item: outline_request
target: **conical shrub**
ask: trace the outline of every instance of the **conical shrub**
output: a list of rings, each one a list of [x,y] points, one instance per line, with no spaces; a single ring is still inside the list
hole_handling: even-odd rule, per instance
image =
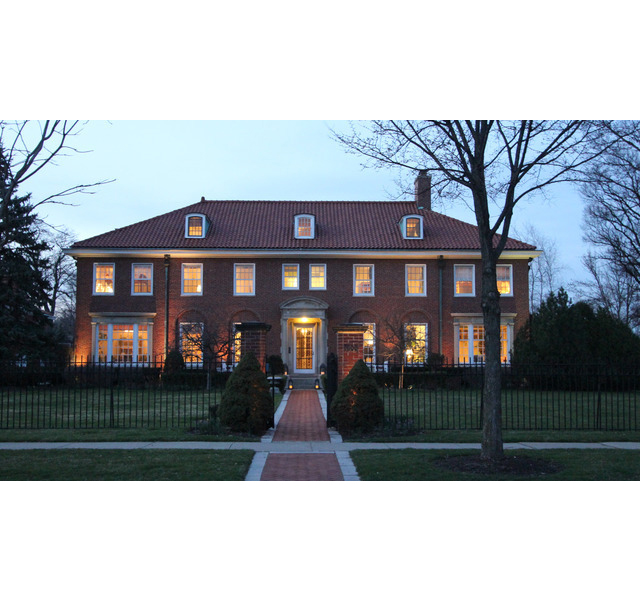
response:
[[[362,360],[358,360],[349,373],[339,385],[331,405],[331,416],[335,423],[338,431],[344,435],[348,435],[354,432],[370,432],[382,424],[384,412],[384,405],[382,400],[379,396],[376,382],[368,367]]]
[[[222,425],[233,431],[246,432],[257,435],[263,434],[269,427],[273,426],[273,403],[267,378],[261,370],[258,362],[254,354],[250,352],[243,356],[227,381],[218,410],[218,416]]]

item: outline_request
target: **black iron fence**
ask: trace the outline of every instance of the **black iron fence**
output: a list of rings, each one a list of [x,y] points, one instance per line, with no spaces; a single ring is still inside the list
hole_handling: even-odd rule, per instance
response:
[[[502,429],[525,430],[640,430],[640,368],[634,364],[627,367],[582,364],[535,366],[506,365],[502,367]],[[484,369],[482,365],[441,365],[433,367],[396,367],[391,371],[378,371],[374,372],[385,407],[384,427],[387,432],[396,433],[444,429],[478,429],[482,427]]]
[[[188,365],[179,369],[166,368],[162,360],[140,364],[128,364],[83,362],[39,362],[31,364],[0,364],[0,429],[83,428],[188,428],[214,417],[232,366],[221,362]],[[276,377],[268,371],[267,376],[271,381],[273,395],[279,385]]]

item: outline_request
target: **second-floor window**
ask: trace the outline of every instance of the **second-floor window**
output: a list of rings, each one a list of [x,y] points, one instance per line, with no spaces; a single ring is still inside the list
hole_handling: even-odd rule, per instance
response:
[[[502,296],[513,296],[512,277],[512,265],[497,265],[496,269],[497,273],[497,286],[498,290]]]
[[[326,290],[326,264],[311,264],[309,272],[309,289],[314,290]]]
[[[295,290],[299,289],[299,264],[284,264],[282,267],[282,288],[286,290],[289,289]]]
[[[114,295],[114,272],[115,274],[114,264],[94,263],[94,284],[93,293],[97,295]]]
[[[152,286],[153,274],[153,264],[132,264],[132,295],[151,295],[153,290]]]
[[[194,263],[184,263],[182,266],[182,295],[202,295],[203,291],[203,265]]]
[[[475,269],[474,265],[454,265],[455,296],[475,296]]]
[[[405,292],[406,296],[426,296],[426,265],[421,264],[419,265],[409,264],[405,265],[406,279],[406,288]]]
[[[374,265],[353,265],[354,277],[354,287],[353,292],[354,296],[374,296]]]
[[[234,264],[234,295],[245,296],[251,296],[255,295],[255,264]]]

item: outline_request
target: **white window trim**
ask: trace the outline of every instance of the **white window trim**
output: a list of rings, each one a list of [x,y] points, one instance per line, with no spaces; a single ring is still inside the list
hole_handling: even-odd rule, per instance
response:
[[[319,263],[309,264],[309,290],[316,290],[318,291],[327,289],[327,265]],[[324,268],[324,287],[316,287],[312,286],[312,268],[320,266]]]
[[[475,277],[476,271],[475,265],[471,264],[455,264],[453,268],[454,274],[454,280],[453,287],[454,297],[472,297],[476,296],[476,281]],[[472,267],[472,293],[466,294],[460,294],[456,293],[457,273],[457,269],[460,267]]]
[[[500,267],[505,267],[509,268],[510,293],[506,294],[500,294],[500,297],[513,297],[514,288],[513,277],[513,265],[507,264],[498,264],[497,266],[496,264],[496,269]]]
[[[372,361],[370,365],[376,367],[377,354],[376,339],[376,324],[372,322],[361,322],[361,326],[370,326],[372,327],[371,331],[373,336],[373,344]],[[363,347],[364,345],[364,332],[363,334]]]
[[[181,296],[202,296],[204,291],[204,280],[203,263],[181,263]],[[185,267],[200,267],[201,292],[192,292],[186,293],[184,290],[184,271]]]
[[[410,297],[427,297],[427,282],[426,277],[427,273],[426,264],[405,264],[405,296]],[[423,293],[409,293],[409,277],[408,275],[410,267],[422,267],[423,271]]]
[[[194,239],[201,239],[205,237],[207,233],[207,229],[208,223],[206,216],[204,214],[196,213],[191,213],[185,216],[185,238]],[[193,217],[198,217],[202,218],[202,235],[200,236],[189,235],[189,219]]]
[[[125,324],[124,320],[119,322],[103,321],[97,321],[92,324],[93,330],[93,352],[94,360],[99,361],[99,335],[100,325],[107,325],[107,360],[100,363],[112,363],[113,345],[113,325],[133,325],[133,356],[136,361],[128,362],[113,362],[114,365],[120,365],[125,366],[137,364],[145,364],[150,363],[153,349],[153,322],[141,322],[132,321]],[[147,361],[138,361],[138,334],[139,326],[147,326]]]
[[[92,294],[95,296],[115,296],[115,263],[93,263],[93,290]],[[112,275],[113,287],[112,292],[96,292],[97,272],[97,266],[111,266],[113,270]]]
[[[474,343],[473,328],[476,326],[484,326],[483,319],[473,319],[469,318],[461,321],[454,321],[454,358],[456,363],[467,365],[484,365],[485,359],[480,358],[480,356],[476,357],[473,352],[474,348]],[[460,350],[459,345],[460,341],[459,334],[459,326],[467,326],[469,338],[468,340],[470,353],[468,361],[460,361]],[[506,326],[507,340],[507,361],[501,363],[506,364],[510,364],[513,345],[514,333],[514,325],[513,321],[501,319],[500,327]]]
[[[308,214],[300,214],[295,216],[294,227],[294,235],[295,239],[315,239],[315,216]],[[301,236],[298,234],[299,224],[299,219],[308,217],[311,221],[311,236]]]
[[[233,282],[234,296],[256,296],[256,276],[255,263],[234,263]],[[236,287],[236,283],[237,279],[236,274],[236,268],[239,266],[248,266],[252,267],[252,293],[237,292]]]
[[[375,296],[375,277],[374,279],[375,265],[373,264],[353,264],[353,296],[362,297],[371,297]],[[371,267],[371,275],[370,279],[371,283],[371,293],[356,293],[356,267]]]
[[[403,217],[402,222],[402,233],[403,239],[412,240],[422,240],[424,236],[424,228],[423,217],[419,215],[408,215]],[[409,237],[407,234],[407,220],[413,218],[419,220],[419,237]]]
[[[300,268],[299,264],[295,263],[283,263],[282,266],[282,290],[300,290]],[[285,267],[296,267],[296,273],[297,287],[289,287],[285,286]]]
[[[153,296],[153,263],[132,263],[131,270],[131,296]],[[135,284],[135,268],[140,266],[149,266],[151,269],[150,278],[151,288],[150,292],[134,292]]]

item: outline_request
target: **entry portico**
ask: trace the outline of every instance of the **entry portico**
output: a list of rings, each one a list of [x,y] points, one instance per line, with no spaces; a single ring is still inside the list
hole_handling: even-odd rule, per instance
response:
[[[288,366],[290,374],[310,375],[319,373],[321,365],[327,357],[327,310],[329,306],[325,301],[311,297],[298,297],[285,301],[280,305],[281,313],[281,356],[284,362]]]

